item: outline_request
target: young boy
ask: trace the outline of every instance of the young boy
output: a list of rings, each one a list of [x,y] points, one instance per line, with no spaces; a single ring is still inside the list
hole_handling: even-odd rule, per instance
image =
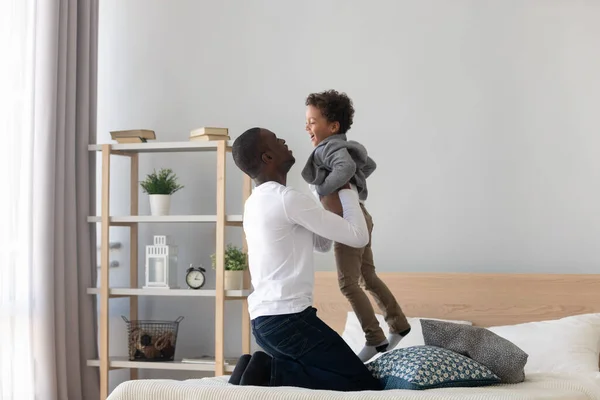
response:
[[[376,164],[368,155],[364,146],[357,142],[347,140],[346,134],[353,122],[354,110],[351,99],[344,93],[330,90],[324,92],[310,94],[306,100],[306,129],[315,148],[302,172],[303,177],[317,193],[320,198],[334,192],[348,182],[358,192],[362,210],[371,236],[374,222],[364,205],[368,195],[366,180],[376,168]],[[366,346],[357,354],[364,363],[379,352],[393,349],[410,330],[410,326],[398,303],[389,289],[376,275],[370,241],[365,248],[355,248],[338,243],[334,244],[334,249],[340,289],[350,303],[360,322],[366,337]],[[360,281],[371,294],[382,311],[390,328],[390,335],[386,338],[376,318],[374,309],[364,291],[359,286]],[[324,207],[332,212],[341,213],[340,203],[323,202]]]

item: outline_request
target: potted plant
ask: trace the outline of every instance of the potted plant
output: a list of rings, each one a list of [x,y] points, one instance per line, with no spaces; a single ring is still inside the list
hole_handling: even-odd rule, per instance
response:
[[[151,213],[154,216],[169,215],[171,195],[179,190],[183,188],[183,186],[178,184],[176,175],[171,169],[163,168],[158,171],[158,174],[155,169],[152,173],[147,175],[146,179],[140,183],[145,193],[149,194]]]
[[[244,271],[247,267],[247,258],[245,253],[239,248],[229,244],[226,249],[225,254],[225,283],[224,281],[225,290],[243,290],[243,281]],[[213,269],[216,268],[216,254],[211,255]]]

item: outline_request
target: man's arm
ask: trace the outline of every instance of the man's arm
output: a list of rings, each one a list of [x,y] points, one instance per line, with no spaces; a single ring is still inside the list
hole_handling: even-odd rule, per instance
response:
[[[310,197],[294,190],[287,191],[284,195],[284,205],[288,218],[293,222],[304,227],[317,235],[349,246],[358,248],[366,246],[369,241],[369,236],[365,219],[358,201],[358,194],[354,191],[350,189],[344,189],[339,191],[339,196],[344,211],[343,218],[323,209],[320,205],[316,204]]]
[[[325,253],[330,251],[332,247],[332,241],[329,239],[323,237],[313,233],[313,250],[321,253]],[[309,184],[309,188],[312,194],[315,196],[316,200],[320,203],[320,197],[317,192],[315,185]]]
[[[324,180],[323,183],[317,186],[317,191],[320,196],[326,196],[336,191],[349,181],[356,174],[356,164],[346,148],[341,148],[328,155],[324,161],[325,165],[331,169],[331,171]]]

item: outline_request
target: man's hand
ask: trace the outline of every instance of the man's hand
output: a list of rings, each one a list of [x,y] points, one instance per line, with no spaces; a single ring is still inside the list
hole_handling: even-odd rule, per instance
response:
[[[340,216],[343,216],[343,210],[340,199],[337,191],[326,196],[321,197],[321,202],[324,208],[327,210]]]

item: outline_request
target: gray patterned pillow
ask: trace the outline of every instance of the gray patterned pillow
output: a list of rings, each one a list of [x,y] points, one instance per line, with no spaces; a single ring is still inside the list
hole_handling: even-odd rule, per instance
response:
[[[485,386],[499,383],[500,379],[487,368],[473,360],[451,351],[442,348],[430,346],[415,346],[407,348],[396,349],[386,353],[366,365],[373,375],[381,381],[385,389],[403,389],[418,390],[449,387],[466,387]]]
[[[516,383],[523,382],[525,378],[524,367],[529,355],[511,342],[484,328],[457,324],[440,321],[422,319],[421,323],[425,344],[444,348],[466,356],[486,366],[500,378],[503,383]]]

